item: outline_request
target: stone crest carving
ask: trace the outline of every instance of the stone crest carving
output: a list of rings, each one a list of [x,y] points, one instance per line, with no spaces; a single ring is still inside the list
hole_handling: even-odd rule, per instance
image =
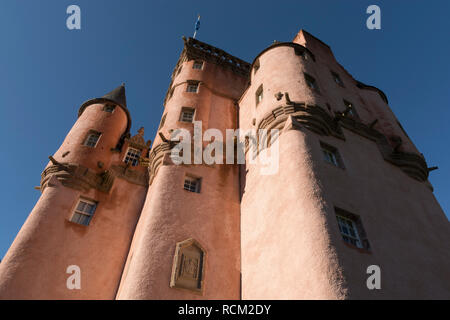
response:
[[[170,287],[191,290],[195,292],[202,292],[203,288],[203,278],[205,262],[205,252],[204,250],[197,241],[191,238],[181,242],[177,243],[175,253],[170,284]]]

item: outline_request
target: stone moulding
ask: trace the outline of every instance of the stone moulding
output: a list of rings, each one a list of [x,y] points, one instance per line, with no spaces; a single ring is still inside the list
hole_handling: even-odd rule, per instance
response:
[[[427,164],[423,156],[412,153],[397,151],[390,145],[385,135],[358,120],[343,115],[338,113],[333,117],[321,107],[316,105],[307,105],[303,102],[293,102],[289,100],[289,96],[285,93],[286,103],[275,108],[264,116],[257,126],[257,129],[277,129],[281,131],[285,126],[287,121],[291,118],[293,119],[291,129],[298,129],[298,124],[320,135],[333,136],[340,139],[345,140],[342,128],[345,128],[357,134],[376,142],[383,157],[386,161],[398,167],[405,173],[411,177],[421,182],[427,181],[429,172]]]
[[[229,68],[234,72],[246,77],[249,75],[250,69],[250,64],[240,59],[229,54],[222,50],[200,41],[193,38],[184,39],[185,49],[182,54],[186,55],[187,60],[191,60],[200,59],[206,61]]]
[[[42,193],[47,186],[52,176],[55,176],[64,186],[81,191],[86,192],[93,188],[106,193],[110,191],[114,182],[115,178],[121,178],[131,183],[144,186],[148,186],[148,181],[147,174],[133,170],[129,170],[127,166],[113,165],[110,169],[100,173],[96,173],[86,167],[77,164],[61,163],[54,164],[46,168],[41,175],[41,191]]]
[[[64,186],[81,191],[86,192],[93,188],[106,193],[111,189],[114,180],[114,176],[109,171],[99,174],[96,173],[86,167],[80,165],[65,163],[57,163],[59,164],[54,164],[46,168],[41,175],[41,193],[47,187],[51,177],[55,176]]]
[[[138,171],[134,170],[130,170],[128,166],[124,165],[111,165],[110,170],[111,174],[118,178],[121,178],[133,184],[144,186],[148,186],[148,175],[146,170],[145,173]]]
[[[149,167],[148,171],[149,177],[149,184],[151,185],[156,175],[159,168],[163,163],[165,154],[170,153],[176,142],[168,141],[167,142],[163,142],[154,147],[150,152],[149,159]]]

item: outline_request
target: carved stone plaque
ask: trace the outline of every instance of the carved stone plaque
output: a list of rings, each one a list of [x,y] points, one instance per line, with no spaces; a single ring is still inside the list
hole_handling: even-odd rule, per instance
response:
[[[189,239],[178,243],[177,242],[171,279],[170,287],[181,288],[201,292],[203,288],[203,277],[205,257],[205,252],[195,239]]]

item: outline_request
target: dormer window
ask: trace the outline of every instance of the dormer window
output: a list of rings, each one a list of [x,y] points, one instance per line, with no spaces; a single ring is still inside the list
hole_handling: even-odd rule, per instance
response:
[[[103,108],[103,111],[111,113],[115,110],[116,106],[111,104],[105,104]]]
[[[194,81],[190,80],[192,81],[188,81],[186,92],[187,90],[187,92],[196,93],[198,92],[199,83],[198,81]]]
[[[141,154],[141,150],[129,147],[123,161],[127,164],[131,164],[131,166],[137,166],[139,163],[140,156]]]
[[[203,61],[194,61],[193,65],[193,69],[195,69],[202,70],[203,66]]]
[[[263,97],[263,85],[261,84],[257,90],[255,94],[256,101],[256,105],[257,105],[262,101]]]
[[[87,135],[83,143],[83,145],[90,147],[95,148],[101,135],[101,133],[93,130],[90,130]]]

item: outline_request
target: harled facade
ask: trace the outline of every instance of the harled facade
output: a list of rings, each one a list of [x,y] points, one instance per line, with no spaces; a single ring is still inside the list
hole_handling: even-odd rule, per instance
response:
[[[302,29],[292,42],[275,42],[256,57],[251,65],[216,48],[192,38],[186,39],[164,102],[164,112],[153,144],[145,140],[143,127],[134,135],[130,135],[131,119],[123,85],[103,97],[87,101],[81,107],[76,122],[42,173],[40,190],[42,194],[0,265],[0,299],[450,299],[450,224],[435,198],[428,177],[430,169],[390,108],[385,94],[376,88],[355,80],[335,59],[330,47]],[[195,135],[193,121],[202,121],[202,130],[217,128],[226,138],[225,129],[279,129],[279,171],[273,175],[260,175],[259,164],[214,164],[174,165],[169,154],[177,142],[169,140],[174,129],[184,128]],[[81,289],[68,289],[66,269],[73,264],[81,269]],[[381,289],[368,290],[367,267],[378,265],[381,271]]]

